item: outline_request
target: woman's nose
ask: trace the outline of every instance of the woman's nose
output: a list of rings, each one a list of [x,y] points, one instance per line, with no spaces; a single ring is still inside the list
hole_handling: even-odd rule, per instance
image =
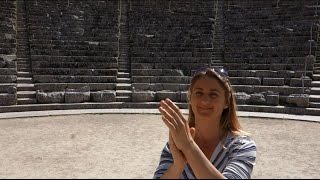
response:
[[[203,96],[200,100],[201,104],[206,105],[207,105],[211,103],[211,101],[209,97],[210,96]]]

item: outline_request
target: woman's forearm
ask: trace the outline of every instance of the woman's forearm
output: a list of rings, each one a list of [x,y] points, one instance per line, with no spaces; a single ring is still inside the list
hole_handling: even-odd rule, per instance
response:
[[[185,152],[183,152],[187,160],[187,162],[190,166],[196,177],[196,178],[201,179],[225,179],[225,178],[213,165],[207,158],[195,142],[193,142],[188,150],[185,150]]]
[[[179,167],[174,164],[172,164],[167,170],[160,178],[161,179],[178,179],[180,176],[182,172],[184,167]]]

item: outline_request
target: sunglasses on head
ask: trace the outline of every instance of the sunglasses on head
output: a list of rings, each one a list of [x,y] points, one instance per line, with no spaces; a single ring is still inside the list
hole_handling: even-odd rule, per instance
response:
[[[191,70],[191,75],[193,76],[197,74],[205,72],[209,70],[213,71],[214,72],[220,76],[224,78],[228,78],[228,74],[227,70],[223,69],[225,68],[213,67],[203,67],[193,70]]]

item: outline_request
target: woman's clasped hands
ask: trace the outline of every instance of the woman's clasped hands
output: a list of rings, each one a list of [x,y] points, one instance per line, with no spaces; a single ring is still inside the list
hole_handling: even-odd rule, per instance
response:
[[[194,142],[193,137],[194,139],[195,133],[195,128],[193,127],[190,128],[188,122],[183,115],[178,106],[175,105],[171,100],[167,98],[167,99],[161,101],[160,104],[159,110],[162,116],[162,119],[165,124],[169,129],[169,142],[170,150],[173,156],[174,162],[175,165],[183,169],[187,162],[187,160],[184,154],[192,145]]]

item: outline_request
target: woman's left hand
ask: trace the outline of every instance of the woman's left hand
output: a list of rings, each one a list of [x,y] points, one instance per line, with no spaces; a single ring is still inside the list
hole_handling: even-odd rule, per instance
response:
[[[188,122],[184,117],[180,110],[171,100],[167,98],[166,100],[162,100],[160,103],[159,111],[160,111],[162,115],[162,119],[166,125],[169,129],[173,140],[177,148],[183,152],[188,149],[193,142],[193,138],[195,134],[195,130],[194,127],[190,128]]]

